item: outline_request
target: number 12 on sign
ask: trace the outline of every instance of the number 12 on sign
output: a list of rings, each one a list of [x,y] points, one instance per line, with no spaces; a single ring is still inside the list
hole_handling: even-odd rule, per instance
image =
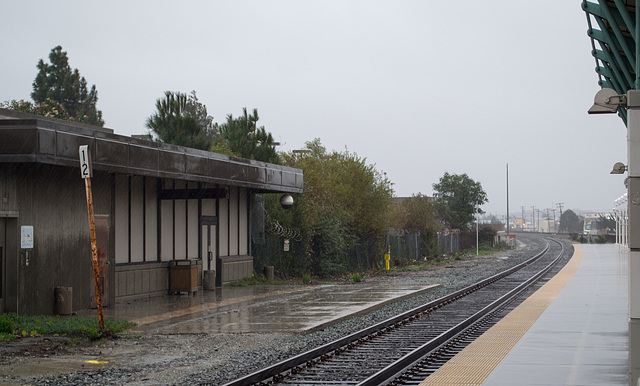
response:
[[[92,178],[92,170],[88,145],[79,146],[79,152],[80,166],[81,174],[82,178]]]

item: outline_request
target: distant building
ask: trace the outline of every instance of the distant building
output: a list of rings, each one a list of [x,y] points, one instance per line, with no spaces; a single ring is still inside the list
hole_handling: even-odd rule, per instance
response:
[[[525,226],[525,220],[522,218],[515,218],[514,222],[514,226],[516,230],[524,230]]]
[[[583,221],[583,235],[602,235],[607,233],[607,229],[599,229],[598,224],[598,220],[602,217],[606,217],[610,215],[609,213],[597,212],[586,212],[582,213]]]

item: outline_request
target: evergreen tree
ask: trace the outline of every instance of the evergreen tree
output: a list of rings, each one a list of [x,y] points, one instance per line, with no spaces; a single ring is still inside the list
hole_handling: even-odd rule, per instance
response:
[[[243,107],[243,115],[235,119],[230,113],[227,117],[227,122],[220,125],[220,137],[228,146],[232,152],[244,158],[273,163],[279,163],[279,157],[275,149],[275,142],[271,133],[267,132],[264,126],[258,127],[257,122],[259,119],[257,109],[254,109],[252,113],[248,114],[247,109]]]
[[[195,91],[188,96],[185,93],[166,91],[164,97],[156,100],[156,113],[147,119],[147,127],[153,131],[160,141],[203,150],[209,150],[216,135],[217,125],[213,122],[213,118],[207,114],[206,106],[198,102]]]
[[[45,110],[45,115],[63,116],[68,115],[68,119],[84,123],[103,126],[102,113],[97,107],[98,94],[94,84],[88,90],[85,78],[81,77],[77,69],[72,70],[69,65],[67,53],[59,45],[51,50],[49,56],[50,64],[46,63],[40,58],[37,67],[39,71],[32,85],[33,89],[31,96],[37,106],[40,106],[40,111]],[[47,105],[59,105],[66,111],[46,115]]]
[[[561,232],[582,233],[583,227],[582,221],[575,212],[569,209],[565,211],[562,215],[560,219],[559,230]]]

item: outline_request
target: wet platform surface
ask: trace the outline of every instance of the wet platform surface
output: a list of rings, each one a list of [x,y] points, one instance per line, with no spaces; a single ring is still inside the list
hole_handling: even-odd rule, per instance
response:
[[[562,271],[503,319],[424,381],[422,385],[628,385],[628,254],[619,250],[618,245],[576,245],[574,256]]]
[[[350,316],[370,311],[392,301],[422,293],[438,286],[396,285],[357,283],[358,284],[307,286],[265,285],[220,288],[213,291],[198,291],[196,296],[180,295],[168,296],[117,304],[114,309],[104,309],[104,317],[129,320],[139,325],[131,333],[154,333],[159,334],[232,332],[237,333],[277,331],[298,332],[318,329]],[[93,310],[83,315],[96,315],[97,311]]]

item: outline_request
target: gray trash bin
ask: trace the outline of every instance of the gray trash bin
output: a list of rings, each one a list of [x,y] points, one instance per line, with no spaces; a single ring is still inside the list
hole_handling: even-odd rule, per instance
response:
[[[215,290],[215,285],[216,271],[214,270],[205,270],[204,272],[203,289],[206,290]]]
[[[265,269],[265,273],[266,279],[270,281],[274,280],[274,266],[266,266]]]
[[[59,315],[72,315],[72,287],[66,287],[60,286],[55,288],[55,313]]]

